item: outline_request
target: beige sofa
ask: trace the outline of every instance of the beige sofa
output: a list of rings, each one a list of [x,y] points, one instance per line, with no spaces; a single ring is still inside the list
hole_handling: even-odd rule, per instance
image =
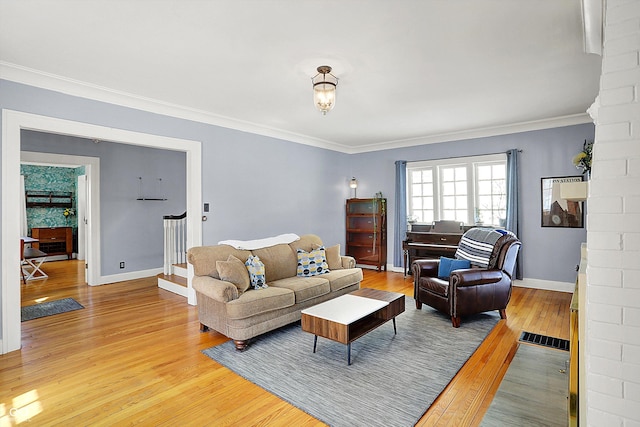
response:
[[[244,350],[249,339],[269,331],[299,320],[301,316],[301,310],[327,300],[359,289],[363,277],[362,270],[355,267],[355,260],[351,257],[339,255],[339,244],[326,249],[327,259],[330,272],[310,277],[297,277],[298,248],[308,252],[323,244],[320,238],[314,235],[304,235],[298,240],[288,244],[280,244],[250,251],[237,249],[228,245],[201,246],[188,249],[188,261],[194,268],[193,286],[196,292],[198,312],[202,332],[211,328],[234,340],[236,349]],[[221,263],[229,259],[230,254],[244,263],[250,255],[258,256],[265,266],[266,289],[249,289],[242,292],[237,284],[222,279],[217,267],[224,271]]]

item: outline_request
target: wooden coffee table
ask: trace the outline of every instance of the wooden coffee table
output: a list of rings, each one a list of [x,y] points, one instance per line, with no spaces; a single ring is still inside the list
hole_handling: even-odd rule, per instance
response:
[[[394,333],[397,333],[395,318],[405,310],[405,294],[372,289],[364,288],[303,310],[301,320],[302,330],[314,334],[314,354],[316,351],[318,335],[347,345],[347,361],[350,366],[351,346],[352,342],[390,320],[393,320]]]

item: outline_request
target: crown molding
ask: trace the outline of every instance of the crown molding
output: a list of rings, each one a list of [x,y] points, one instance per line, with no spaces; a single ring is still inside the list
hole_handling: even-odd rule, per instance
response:
[[[423,136],[414,138],[389,141],[380,143],[351,146],[265,126],[179,105],[140,96],[52,74],[6,62],[0,60],[0,78],[11,81],[79,97],[168,116],[217,126],[321,148],[348,154],[354,154],[452,141],[494,136],[588,123],[592,121],[588,114],[584,113],[534,121]]]
[[[363,145],[350,150],[351,154],[407,147],[445,142],[464,140],[533,131],[589,123],[594,123],[591,118],[586,112],[577,114],[550,118],[532,121],[496,126],[430,135],[414,138],[391,141],[377,144]]]

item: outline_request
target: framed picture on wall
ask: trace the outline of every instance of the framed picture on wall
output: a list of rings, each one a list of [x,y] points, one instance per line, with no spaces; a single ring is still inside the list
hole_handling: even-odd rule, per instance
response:
[[[584,228],[584,219],[583,202],[565,200],[560,197],[560,183],[579,182],[583,181],[583,176],[567,176],[563,177],[550,177],[541,179],[542,210],[541,211],[541,227]]]

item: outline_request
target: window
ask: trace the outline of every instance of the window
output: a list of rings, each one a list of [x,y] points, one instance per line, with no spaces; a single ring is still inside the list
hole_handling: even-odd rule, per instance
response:
[[[419,223],[430,223],[437,220],[454,220],[469,224],[502,225],[506,214],[506,154],[491,155],[420,162],[411,162],[407,164],[407,196],[409,217]]]

